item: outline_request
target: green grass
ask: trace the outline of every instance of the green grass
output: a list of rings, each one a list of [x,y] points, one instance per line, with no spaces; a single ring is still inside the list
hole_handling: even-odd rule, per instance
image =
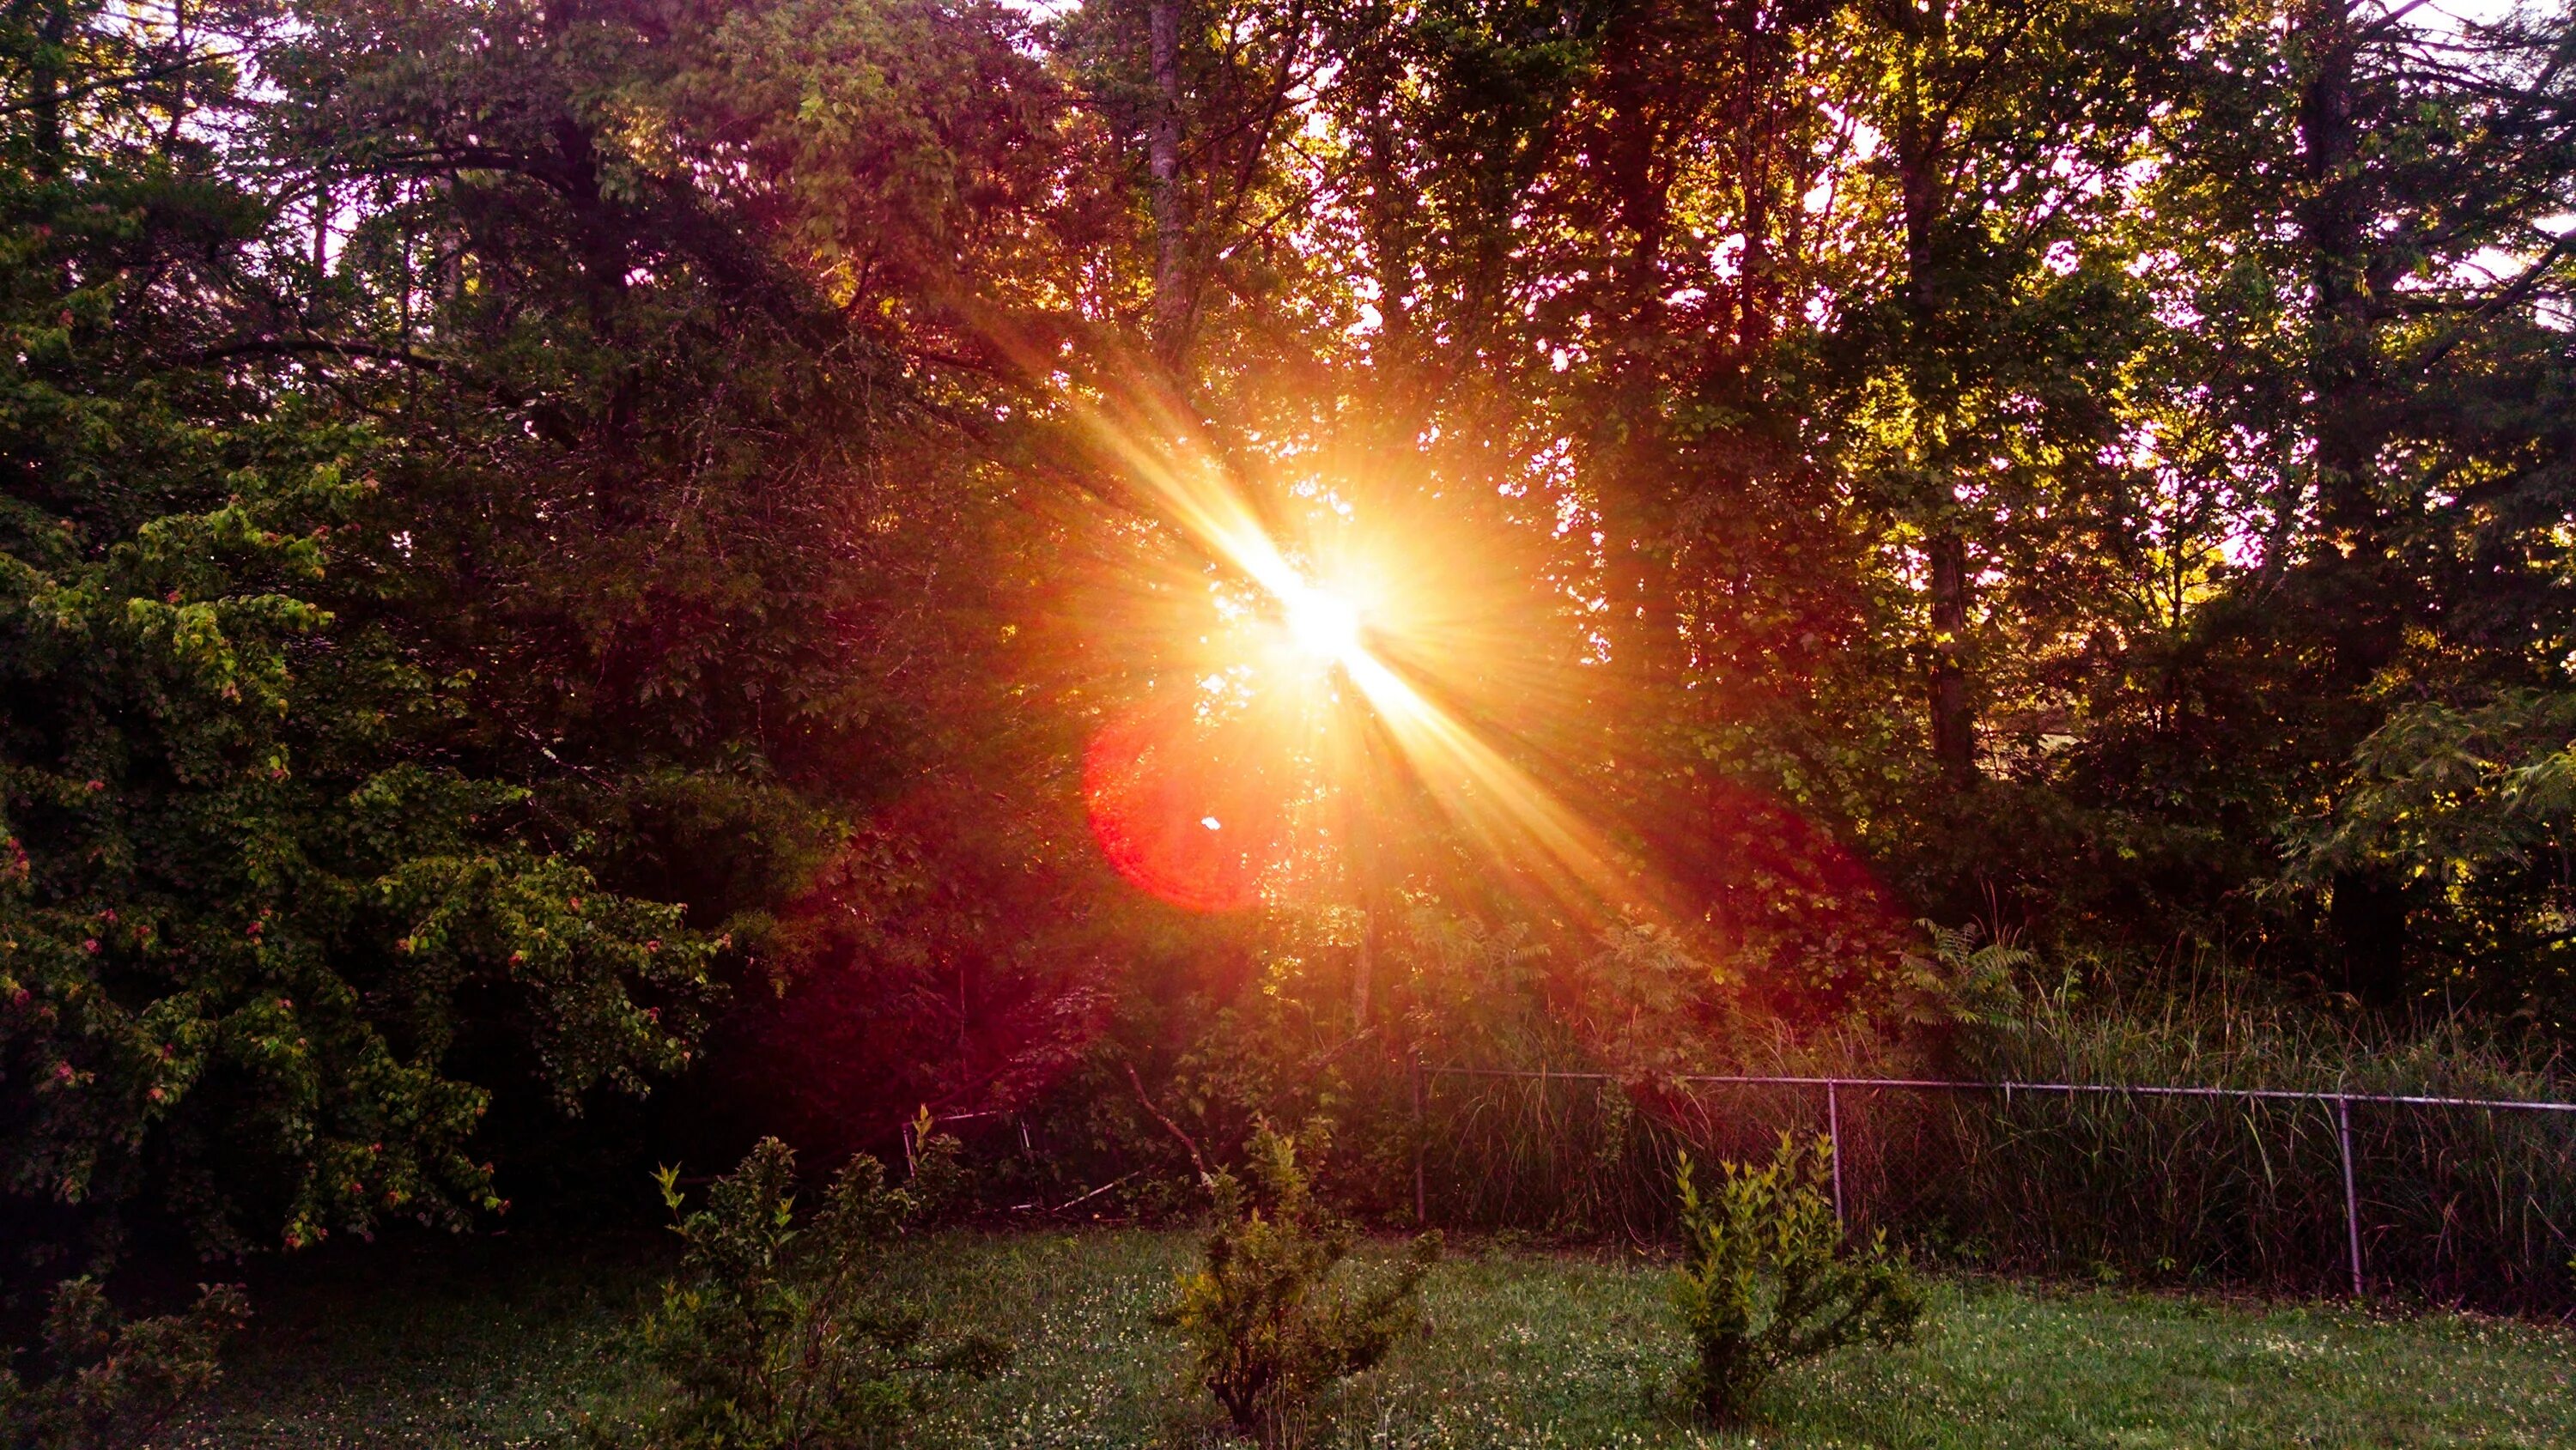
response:
[[[1669,1402],[1681,1350],[1664,1310],[1661,1269],[1642,1259],[1464,1252],[1440,1267],[1425,1289],[1429,1331],[1386,1366],[1327,1397],[1305,1437],[1315,1447],[1785,1446],[2015,1447],[2576,1446],[2576,1333],[2447,1314],[2383,1318],[2341,1307],[2222,1302],[2107,1290],[2055,1292],[1973,1281],[1943,1281],[1925,1343],[1896,1353],[1849,1352],[1782,1379],[1760,1404],[1764,1426],[1750,1437],[1714,1437],[1692,1428]],[[480,1249],[423,1254],[391,1268],[372,1260],[267,1291],[265,1329],[237,1358],[216,1403],[172,1446],[493,1446],[547,1444],[583,1409],[609,1413],[639,1391],[618,1348],[618,1327],[657,1273],[653,1247],[613,1241],[574,1251]],[[905,1288],[1013,1338],[1021,1352],[1005,1375],[947,1397],[913,1443],[1022,1447],[1198,1446],[1216,1441],[1208,1412],[1176,1373],[1177,1343],[1145,1315],[1193,1250],[1186,1235],[1103,1230],[1075,1235],[950,1235],[928,1243],[904,1265]]]
[[[312,1256],[252,1286],[254,1316],[206,1410],[160,1447],[464,1447],[545,1446],[566,1434],[581,1410],[614,1404],[644,1388],[628,1373],[618,1337],[645,1293],[658,1282],[666,1251],[660,1243],[630,1234],[565,1247],[509,1237],[350,1248]]]

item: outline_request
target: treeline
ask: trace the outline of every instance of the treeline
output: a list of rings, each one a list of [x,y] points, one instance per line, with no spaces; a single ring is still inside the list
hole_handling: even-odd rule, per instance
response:
[[[416,1219],[461,1226],[650,1136],[700,1143],[772,1129],[826,1154],[885,1139],[911,1115],[1049,1110],[1094,1153],[1229,1149],[1265,1113],[1397,1114],[1409,1056],[1603,1060],[1642,1078],[1785,1039],[1936,1056],[2017,966],[1916,925],[1969,922],[2107,978],[2214,960],[2271,999],[2383,1025],[2447,1014],[2544,1057],[2576,1024],[2569,862],[2576,738],[2576,29],[2563,5],[2461,16],[2375,0],[1112,0],[1042,12],[969,0],[17,0],[0,20],[0,1215],[11,1295],[106,1263],[135,1231],[228,1256]],[[1342,553],[1413,586],[1428,623],[1375,646],[1496,760],[1599,834],[1597,882],[1571,894],[1514,859],[1382,738],[1336,768],[1301,745],[1233,755],[1207,713],[1253,685],[1203,648],[1244,587],[1150,479],[1207,474],[1304,565]],[[1187,830],[1268,810],[1276,855],[1245,902],[1146,890],[1100,839],[1104,774]],[[1142,718],[1199,722],[1104,767],[1102,741]],[[664,1081],[662,1118],[618,1107]]]

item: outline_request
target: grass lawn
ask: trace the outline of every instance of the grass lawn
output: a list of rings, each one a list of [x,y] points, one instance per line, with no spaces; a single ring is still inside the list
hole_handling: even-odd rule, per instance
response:
[[[1427,1283],[1428,1334],[1325,1401],[1307,1435],[1312,1446],[1466,1447],[1769,1446],[2011,1447],[2576,1446],[2576,1333],[2453,1315],[2383,1318],[2335,1307],[2227,1303],[2106,1290],[2058,1292],[1973,1281],[1943,1282],[1924,1344],[1892,1354],[1847,1353],[1782,1379],[1760,1405],[1765,1426],[1749,1437],[1712,1437],[1689,1426],[1669,1403],[1681,1349],[1663,1307],[1663,1271],[1647,1260],[1467,1250],[1454,1255]],[[618,1328],[656,1277],[658,1246],[619,1239],[552,1253],[502,1240],[419,1251],[388,1269],[382,1256],[272,1287],[262,1295],[263,1332],[245,1344],[214,1404],[168,1446],[540,1446],[568,1432],[578,1411],[609,1412],[640,1391],[618,1352]],[[910,1293],[937,1297],[1020,1345],[1006,1374],[948,1396],[913,1444],[1024,1447],[1198,1446],[1216,1442],[1208,1412],[1177,1376],[1175,1339],[1145,1317],[1194,1246],[1186,1235],[1114,1230],[1074,1234],[952,1235],[929,1241],[904,1267]]]

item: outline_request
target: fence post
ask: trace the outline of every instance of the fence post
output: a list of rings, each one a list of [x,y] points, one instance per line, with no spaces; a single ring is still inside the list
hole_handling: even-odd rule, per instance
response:
[[[2347,1225],[2347,1242],[2352,1296],[2362,1298],[2365,1290],[2361,1243],[2358,1231],[2358,1217],[2349,1110],[2350,1096],[2340,1094],[2335,1098]]]
[[[1427,1203],[1425,1158],[1427,1146],[1427,1124],[1425,1108],[1425,1076],[1419,1056],[1415,1055],[1411,1062],[1411,1085],[1414,1138],[1413,1185],[1417,1227],[1427,1227]]]
[[[1826,1084],[1828,1105],[1828,1139],[1831,1152],[1832,1187],[1838,1232],[1846,1231],[1843,1180],[1843,1161],[1840,1149],[1838,1080],[1828,1079]]]

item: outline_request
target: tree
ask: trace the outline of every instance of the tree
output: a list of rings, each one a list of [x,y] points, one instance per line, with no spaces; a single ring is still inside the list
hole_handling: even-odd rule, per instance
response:
[[[279,200],[258,191],[215,125],[240,115],[234,56],[272,37],[265,10],[210,11],[176,36],[90,6],[50,5],[11,12],[8,45],[33,56],[33,105],[8,109],[6,323],[22,341],[0,365],[0,452],[11,461],[0,607],[0,795],[8,862],[0,890],[0,1151],[12,1198],[12,1274],[59,1275],[65,1249],[107,1253],[125,1210],[167,1213],[211,1253],[304,1242],[400,1216],[451,1222],[501,1204],[474,1138],[493,1080],[461,1065],[477,1040],[497,1035],[561,1106],[684,1063],[714,943],[670,905],[614,890],[528,819],[529,788],[454,749],[470,715],[471,669],[426,658],[382,618],[408,544],[387,517],[379,433],[297,385],[309,335],[245,337],[302,250]]]
[[[2223,11],[2157,204],[2206,236],[2234,239],[2234,257],[2205,254],[2190,296],[2206,318],[2224,381],[2198,400],[2207,425],[2266,440],[2263,546],[2210,615],[2236,640],[2225,666],[2244,680],[2275,679],[2292,746],[2280,769],[2287,817],[2310,813],[2360,746],[2407,698],[2465,700],[2494,691],[2554,686],[2563,665],[2543,642],[2565,578],[2558,547],[2541,534],[2566,504],[2551,468],[2534,465],[2551,431],[2527,405],[2564,392],[2570,355],[2548,318],[2567,288],[2566,250],[2548,219],[2566,196],[2575,134],[2565,104],[2564,17],[2454,26],[2408,10],[2333,4]],[[2411,922],[2443,907],[2363,856],[2317,882],[2339,985],[2381,1009],[2407,1001],[2423,955],[2409,944]]]

